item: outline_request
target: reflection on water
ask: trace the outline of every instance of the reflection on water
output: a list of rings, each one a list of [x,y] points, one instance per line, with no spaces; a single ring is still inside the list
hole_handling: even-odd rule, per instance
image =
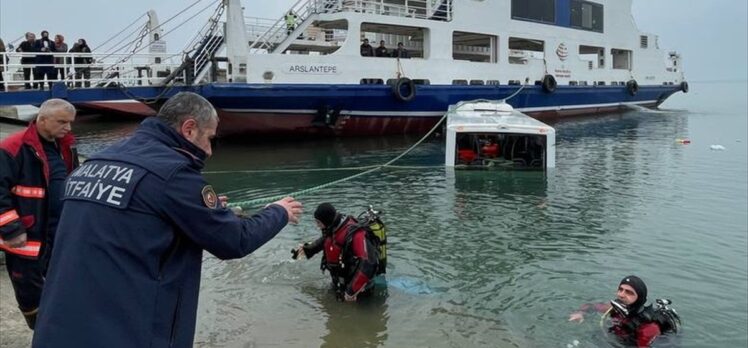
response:
[[[326,318],[326,333],[322,338],[322,343],[320,347],[332,348],[359,347],[378,347],[385,343],[387,339],[388,306],[386,302],[386,291],[381,291],[370,297],[362,299],[358,305],[353,305],[335,300],[334,291],[324,292],[315,291],[323,314]],[[339,334],[345,331],[345,335]]]
[[[430,347],[563,347],[577,339],[580,347],[596,347],[606,344],[596,317],[580,325],[567,323],[568,313],[583,303],[613,298],[617,283],[623,275],[637,273],[647,281],[651,298],[669,297],[684,320],[681,347],[734,347],[747,345],[748,305],[748,140],[744,100],[736,107],[705,111],[688,104],[657,113],[635,111],[593,119],[576,119],[557,123],[557,168],[546,173],[535,171],[451,171],[439,166],[444,157],[442,139],[431,139],[397,164],[429,167],[386,169],[300,197],[307,211],[300,224],[288,227],[271,242],[246,259],[224,262],[205,256],[196,347],[340,347],[347,346]],[[289,248],[319,235],[310,214],[318,203],[329,201],[346,213],[357,214],[371,204],[385,212],[389,241],[387,294],[358,305],[337,302],[329,290],[329,278],[319,271],[319,260],[291,261]],[[382,164],[408,148],[418,137],[377,138],[236,143],[220,143],[206,171],[226,171],[352,167]],[[208,181],[235,200],[253,199],[305,189],[350,175],[352,171],[303,172],[243,172],[206,174]],[[90,151],[132,130],[135,124],[100,124],[84,122],[77,124],[84,148]],[[727,93],[714,86],[694,86],[690,96],[709,101],[709,93]],[[723,144],[727,151],[709,151],[710,144]],[[690,146],[676,143],[680,137],[692,140]]]

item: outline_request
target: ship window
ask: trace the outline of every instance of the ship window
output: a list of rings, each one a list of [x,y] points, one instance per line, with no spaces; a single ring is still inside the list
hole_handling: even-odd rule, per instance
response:
[[[648,48],[648,36],[644,35],[641,35],[640,38],[640,42],[641,48]]]
[[[605,68],[605,49],[606,48],[602,47],[579,45],[579,56],[580,60],[588,62],[588,67],[591,69],[600,69]]]
[[[521,85],[521,84],[520,80],[509,80],[508,85]]]
[[[572,0],[571,3],[570,19],[571,27],[574,28],[592,31],[603,32],[604,14],[604,7],[600,4],[592,2],[580,0]]]
[[[375,84],[380,85],[384,84],[384,83],[383,79],[369,78],[365,78],[360,80],[360,84]]]
[[[511,11],[513,19],[525,20],[541,22],[542,23],[555,24],[556,21],[555,16],[555,0],[512,0],[512,6]]]
[[[430,85],[430,80],[426,79],[413,79],[414,84],[419,85]]]
[[[452,81],[452,85],[468,85],[468,81],[463,79],[457,79]]]
[[[578,82],[580,86],[588,86],[588,82],[586,81],[580,81]]]
[[[578,86],[578,82],[576,81],[569,81],[569,86]]]
[[[532,39],[510,37],[508,45],[509,51],[509,63],[514,64],[528,64],[530,60],[536,59],[537,60],[545,60],[544,45],[544,41]]]
[[[470,80],[469,84],[472,85],[485,85],[485,82],[482,80]]]
[[[428,53],[427,28],[392,25],[385,25],[374,23],[361,23],[361,40],[368,39],[375,56],[386,58],[394,58],[397,54],[398,44],[402,42],[405,53],[400,56],[402,58],[428,58]],[[377,50],[384,41],[384,46],[385,50]]]
[[[496,63],[498,54],[498,43],[497,36],[464,32],[453,32],[453,60],[462,60],[476,62],[485,62]]]
[[[486,83],[486,85],[500,85],[500,81],[498,80],[487,80]]]
[[[604,86],[606,85],[604,81],[597,81],[595,84],[595,85],[600,86]]]
[[[632,50],[615,49],[611,49],[611,51],[613,62],[613,69],[628,70],[632,69]]]

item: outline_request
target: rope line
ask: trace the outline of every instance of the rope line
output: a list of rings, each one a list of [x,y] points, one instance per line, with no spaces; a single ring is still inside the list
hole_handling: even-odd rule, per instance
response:
[[[388,167],[404,169],[411,169],[432,168],[434,167],[404,166],[393,166],[391,165],[409,153],[427,139],[441,124],[447,117],[448,113],[445,113],[433,127],[418,141],[399,155],[384,164],[371,166],[340,168],[325,168],[309,170],[285,169],[266,171],[261,172],[290,172],[313,171],[353,170],[368,169],[362,172],[323,184],[300,190],[291,193],[229,203],[228,207],[236,207],[247,208],[276,201],[288,196],[297,197],[302,196],[340,183],[345,182]],[[527,84],[525,84],[507,98],[503,99],[503,101],[509,100],[517,95],[524,89]],[[218,174],[223,174],[230,173],[230,171],[205,172],[207,173]],[[245,173],[256,173],[259,171],[237,171]]]
[[[353,171],[366,170],[382,166],[385,169],[418,169],[441,168],[445,165],[404,166],[394,165],[370,165],[368,166],[347,167],[325,168],[309,168],[287,169],[272,169],[264,170],[260,169],[256,170],[236,170],[214,171],[205,171],[201,174],[208,175],[239,174],[262,174],[285,173],[303,173],[326,172]]]
[[[276,201],[288,196],[297,197],[301,196],[344,182],[363,176],[389,166],[409,153],[429,137],[441,124],[447,118],[447,113],[445,113],[429,132],[428,132],[417,142],[402,153],[391,160],[382,165],[376,165],[369,169],[359,173],[323,184],[286,194],[267,197],[250,200],[241,201],[233,203],[229,203],[229,207],[236,207],[247,208]]]

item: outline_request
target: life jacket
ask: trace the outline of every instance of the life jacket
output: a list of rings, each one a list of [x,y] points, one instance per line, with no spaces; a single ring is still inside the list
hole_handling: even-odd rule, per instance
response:
[[[345,268],[345,261],[344,256],[345,248],[349,246],[347,242],[348,238],[348,235],[352,235],[350,228],[357,224],[356,220],[349,216],[345,216],[333,230],[331,236],[327,237],[324,243],[324,256],[322,260],[321,267],[322,270],[327,270],[334,276],[346,276],[343,272]]]

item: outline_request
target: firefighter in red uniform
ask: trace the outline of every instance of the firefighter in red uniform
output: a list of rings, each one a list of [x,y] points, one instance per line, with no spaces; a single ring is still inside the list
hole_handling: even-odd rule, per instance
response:
[[[62,192],[65,178],[79,164],[70,125],[75,120],[76,110],[70,103],[61,99],[49,99],[41,105],[36,121],[32,122],[27,128],[12,135],[0,143],[0,249],[6,253],[7,268],[19,307],[31,329],[34,327],[47,265],[52,247],[52,243],[62,207]]]
[[[346,301],[356,301],[359,296],[369,294],[373,286],[373,280],[377,272],[379,262],[377,248],[367,237],[367,231],[363,228],[359,227],[358,222],[351,216],[346,216],[338,213],[330,203],[322,203],[317,208],[314,214],[317,226],[322,230],[323,236],[313,242],[300,245],[296,250],[295,257],[305,256],[308,260],[320,251],[324,252],[321,268],[330,272],[333,287],[340,298]]]

